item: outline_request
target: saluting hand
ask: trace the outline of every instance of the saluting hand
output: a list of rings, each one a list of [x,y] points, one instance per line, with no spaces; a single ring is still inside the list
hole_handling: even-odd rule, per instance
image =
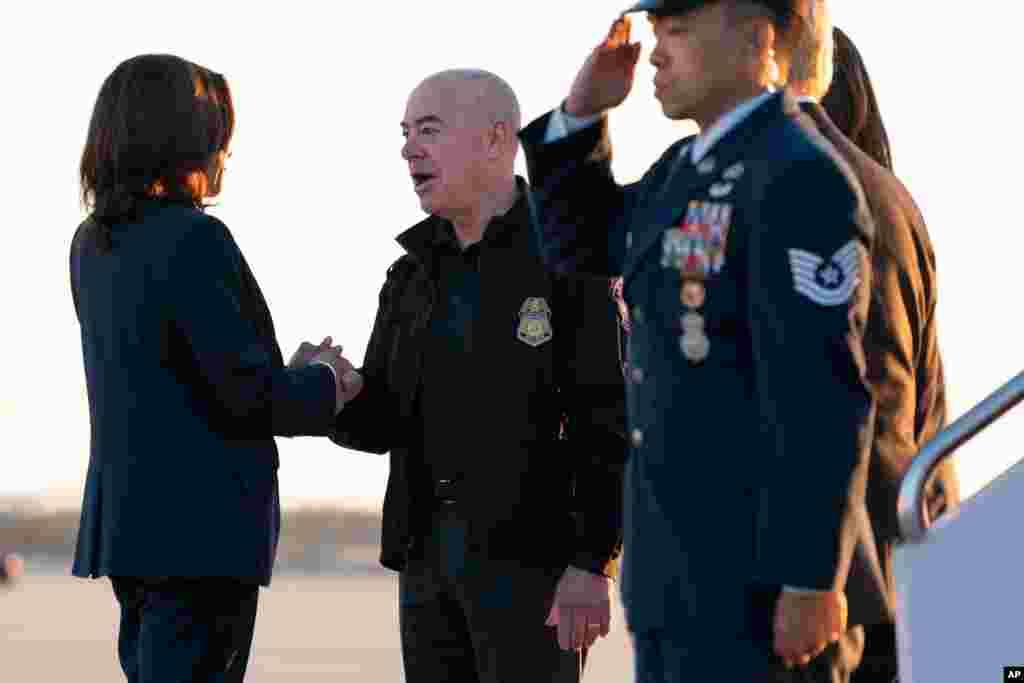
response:
[[[806,664],[824,650],[831,642],[835,642],[846,629],[847,617],[847,602],[843,591],[790,592],[782,591],[775,610],[774,627],[774,647],[776,654],[783,659],[787,667]]]
[[[641,50],[641,43],[629,43],[631,24],[630,19],[624,16],[613,23],[606,38],[593,50],[576,76],[565,104],[566,112],[579,118],[601,113],[622,103],[630,92],[633,84],[635,69]]]

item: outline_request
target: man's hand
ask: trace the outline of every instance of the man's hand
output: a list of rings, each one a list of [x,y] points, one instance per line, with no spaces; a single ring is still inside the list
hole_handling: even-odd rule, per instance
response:
[[[333,366],[339,374],[339,381],[342,400],[346,403],[356,398],[363,388],[363,379],[361,374],[353,368],[352,364],[343,356],[338,358],[338,363]]]
[[[791,592],[783,590],[776,606],[774,621],[774,652],[783,659],[787,667],[797,664],[804,665],[824,650],[831,642],[835,642],[846,629],[847,621],[847,602],[844,592],[838,591]]]
[[[333,368],[336,387],[336,414],[340,412],[344,405],[356,397],[363,388],[363,379],[360,373],[355,370],[353,366],[342,354],[343,346],[332,346],[332,339],[329,335],[318,345],[314,345],[308,342],[302,342],[287,364],[290,369],[297,369],[314,362],[322,362]]]
[[[309,342],[302,342],[289,361],[287,367],[294,370],[306,366],[320,353],[331,349],[332,345],[332,339],[329,335],[318,345],[314,345]],[[337,348],[340,353],[341,348],[340,346]]]
[[[622,103],[632,88],[636,65],[641,52],[641,43],[629,43],[631,23],[629,17],[622,17],[612,24],[608,35],[592,52],[576,76],[565,104],[565,111],[572,116],[585,117],[601,113]]]
[[[570,566],[564,572],[556,588],[554,602],[545,625],[558,627],[558,643],[563,650],[577,650],[591,647],[599,636],[607,636],[610,631],[610,580],[606,577]]]
[[[322,362],[333,368],[336,387],[336,409],[335,414],[340,413],[345,404],[352,400],[359,394],[363,387],[363,379],[361,375],[354,367],[341,353],[342,347],[330,347],[317,353],[309,362]]]

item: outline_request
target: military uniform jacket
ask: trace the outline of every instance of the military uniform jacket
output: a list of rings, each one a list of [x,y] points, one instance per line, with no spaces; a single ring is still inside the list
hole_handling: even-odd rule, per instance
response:
[[[675,143],[637,184],[616,185],[610,169],[611,150],[605,121],[549,144],[543,142],[548,123],[546,115],[521,132],[535,197],[534,210],[546,260],[557,271],[624,276],[624,296],[631,309],[628,402],[633,450],[626,474],[625,537],[622,594],[633,630],[674,628],[692,635],[693,649],[727,656],[736,637],[770,648],[770,609],[751,597],[785,585],[816,589],[842,586],[856,534],[851,528],[863,515],[863,486],[874,403],[865,382],[861,337],[867,305],[864,283],[871,278],[866,257],[872,230],[858,186],[827,144],[796,121],[797,103],[782,93],[772,96],[716,144],[696,168],[685,152],[692,140]],[[704,362],[692,363],[682,353],[681,263],[686,256],[707,257],[706,299],[699,309],[710,350]],[[679,233],[696,223],[711,237],[681,255]]]
[[[493,558],[505,558],[540,566],[564,566],[570,563],[595,572],[615,575],[621,544],[621,496],[623,464],[626,458],[625,397],[617,311],[608,278],[555,278],[542,266],[524,196],[502,221],[492,221],[479,247],[480,317],[472,324],[473,354],[465,369],[475,387],[458,409],[466,411],[459,432],[451,434],[452,447],[471,455],[460,488],[460,504],[470,522],[470,543]],[[450,223],[431,216],[397,238],[406,253],[389,268],[363,364],[364,390],[340,412],[332,438],[339,445],[375,453],[390,452],[390,472],[384,501],[381,564],[402,571],[410,548],[431,517],[433,487],[423,463],[421,417],[417,404],[432,313],[438,302],[438,276],[435,256],[443,241],[452,239]]]

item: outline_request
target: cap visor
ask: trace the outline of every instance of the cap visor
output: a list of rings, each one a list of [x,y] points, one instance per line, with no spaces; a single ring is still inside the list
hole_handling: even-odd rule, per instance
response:
[[[660,7],[662,3],[661,0],[642,0],[622,12],[623,15],[638,12],[648,12],[656,10]]]

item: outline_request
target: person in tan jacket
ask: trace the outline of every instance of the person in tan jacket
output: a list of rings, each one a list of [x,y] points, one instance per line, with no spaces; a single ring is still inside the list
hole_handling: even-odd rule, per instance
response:
[[[845,34],[831,25],[827,0],[805,0],[801,4],[807,30],[794,51],[788,88],[800,97],[804,114],[845,160],[862,185],[876,229],[872,253],[872,291],[864,343],[868,379],[878,403],[867,486],[867,505],[874,539],[862,539],[853,562],[847,586],[850,629],[840,642],[808,666],[821,674],[814,681],[852,680],[856,683],[891,683],[897,674],[894,626],[894,581],[891,563],[892,546],[898,537],[897,500],[900,484],[916,453],[945,426],[947,411],[943,366],[937,337],[936,308],[937,289],[935,256],[923,216],[904,184],[893,174],[889,141],[867,71],[855,46]],[[959,501],[959,484],[951,462],[934,479],[928,502],[932,518]],[[830,669],[839,671],[840,679],[831,678]]]

